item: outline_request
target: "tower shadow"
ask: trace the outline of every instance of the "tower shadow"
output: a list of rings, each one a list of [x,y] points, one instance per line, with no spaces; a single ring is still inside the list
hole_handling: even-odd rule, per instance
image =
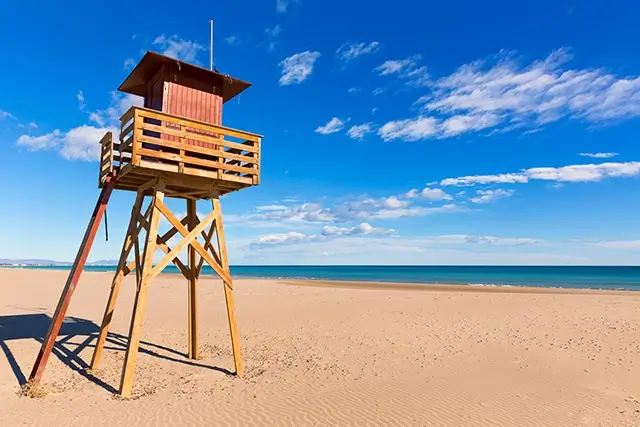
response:
[[[78,355],[87,347],[94,348],[100,330],[99,326],[90,320],[76,317],[65,317],[52,352],[60,361],[86,379],[112,393],[118,393],[117,389],[91,374],[88,364]],[[33,339],[42,344],[52,320],[48,315],[41,313],[37,314],[28,314],[0,316],[0,350],[5,356],[20,386],[27,384],[27,378],[9,347],[7,343],[12,340]],[[140,341],[141,347],[138,351],[158,358],[193,366],[214,370],[229,375],[234,374],[223,368],[203,364],[186,358],[187,354],[164,346],[145,341]],[[125,335],[114,333],[108,333],[106,341],[105,349],[125,352],[128,340]],[[172,355],[162,354],[155,350],[160,350]]]

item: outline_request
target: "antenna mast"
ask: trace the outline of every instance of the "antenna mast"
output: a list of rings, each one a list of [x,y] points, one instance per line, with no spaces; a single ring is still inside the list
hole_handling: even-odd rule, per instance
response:
[[[211,20],[209,21],[210,25],[210,70],[213,71],[213,20]]]

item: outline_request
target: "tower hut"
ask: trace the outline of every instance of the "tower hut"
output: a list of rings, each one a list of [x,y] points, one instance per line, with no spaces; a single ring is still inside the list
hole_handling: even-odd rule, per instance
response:
[[[175,264],[189,284],[188,358],[198,359],[198,280],[205,262],[219,275],[223,282],[236,375],[241,376],[243,371],[235,314],[233,294],[219,199],[222,195],[259,184],[260,135],[222,126],[222,105],[249,87],[249,83],[153,52],[147,52],[118,89],[123,92],[144,97],[144,107],[132,107],[122,116],[119,140],[116,144],[110,131],[100,140],[101,150],[98,186],[101,192],[55,312],[30,376],[30,381],[37,383],[41,378],[110,197],[113,190],[133,191],[137,194],[102,322],[100,332],[91,363],[92,370],[98,367],[123,278],[135,271],[137,289],[119,391],[124,398],[130,396],[149,284],[169,263]],[[163,201],[170,197],[185,200],[186,216],[178,218]],[[203,219],[196,214],[196,200],[210,200],[212,209]],[[157,234],[161,217],[166,218],[173,228],[161,235]],[[167,243],[176,235],[183,239],[172,249]],[[159,250],[165,255],[154,265],[154,254]],[[183,262],[178,256],[186,248],[187,262]]]

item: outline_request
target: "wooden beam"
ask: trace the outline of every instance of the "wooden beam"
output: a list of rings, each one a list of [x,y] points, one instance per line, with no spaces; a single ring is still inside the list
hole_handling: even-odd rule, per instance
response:
[[[235,304],[232,292],[232,286],[225,239],[222,220],[222,213],[219,198],[212,198],[212,204],[213,210],[218,212],[216,224],[216,233],[218,245],[218,252],[222,262],[222,266],[227,274],[228,279],[223,279],[224,283],[224,288],[230,332],[235,367],[237,376],[243,376],[243,364],[241,354],[235,311]]]
[[[131,216],[117,268],[113,279],[109,297],[101,325],[98,340],[92,358],[91,365],[91,369],[97,369],[101,359],[104,346],[109,329],[122,281],[126,275],[127,259],[133,247],[133,241],[138,239],[140,230],[137,226],[137,220],[143,203],[144,195],[139,191],[131,212]]]
[[[219,217],[218,212],[213,211],[204,219],[190,232],[180,223],[168,208],[162,201],[158,201],[157,207],[172,225],[177,228],[180,233],[184,236],[183,240],[172,250],[174,257],[190,243],[196,250],[223,280],[230,279],[229,275],[221,267],[196,239],[196,238],[208,224]],[[156,275],[170,262],[168,255],[153,268],[152,273],[152,277]]]
[[[124,397],[130,397],[132,390],[133,378],[135,365],[137,360],[138,350],[146,305],[149,283],[152,277],[150,273],[156,248],[157,235],[160,219],[160,212],[158,208],[158,203],[162,203],[164,196],[164,182],[160,179],[155,188],[155,192],[152,203],[154,207],[151,213],[144,250],[141,282],[137,289],[132,317],[129,332],[129,340],[126,352],[120,386],[120,394]]]
[[[188,262],[190,273],[188,280],[188,293],[189,307],[188,311],[189,323],[189,338],[188,357],[195,360],[199,359],[198,342],[198,321],[197,286],[198,279],[196,275],[196,254],[197,252],[192,244],[187,247],[188,255]],[[188,229],[191,233],[198,224],[196,209],[196,200],[186,200],[187,207]],[[195,238],[197,239],[197,234]]]
[[[39,382],[42,376],[56,339],[59,332],[71,299],[81,275],[88,256],[114,186],[115,186],[111,176],[108,176],[106,180],[96,204],[70,272],[66,283],[58,303],[49,328],[46,334],[30,375],[29,380],[35,383]]]

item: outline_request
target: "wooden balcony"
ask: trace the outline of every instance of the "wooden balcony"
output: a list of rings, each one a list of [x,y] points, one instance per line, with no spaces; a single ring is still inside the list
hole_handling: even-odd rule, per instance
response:
[[[103,186],[109,174],[113,175],[116,181],[116,189],[136,191],[139,187],[155,177],[162,175],[167,185],[167,196],[193,198],[198,199],[221,195],[259,184],[260,178],[260,149],[261,135],[254,134],[217,125],[191,120],[141,107],[132,107],[122,116],[119,143],[114,143],[112,132],[107,132],[100,142],[101,146],[99,188]]]

